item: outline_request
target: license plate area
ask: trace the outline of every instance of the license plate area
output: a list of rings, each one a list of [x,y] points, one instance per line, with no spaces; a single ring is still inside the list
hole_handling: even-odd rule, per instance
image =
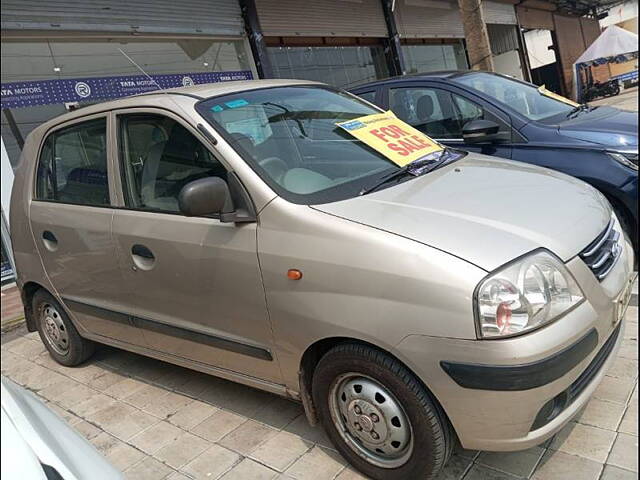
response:
[[[630,302],[632,296],[633,286],[635,280],[638,275],[632,275],[623,289],[623,290],[619,295],[615,302],[614,309],[614,313],[613,324],[616,325],[621,321],[625,314]]]

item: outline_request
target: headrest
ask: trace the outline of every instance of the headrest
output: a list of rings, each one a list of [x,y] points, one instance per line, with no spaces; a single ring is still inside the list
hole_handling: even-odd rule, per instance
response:
[[[434,111],[434,106],[432,97],[426,94],[418,99],[416,106],[416,114],[420,120],[430,120]]]

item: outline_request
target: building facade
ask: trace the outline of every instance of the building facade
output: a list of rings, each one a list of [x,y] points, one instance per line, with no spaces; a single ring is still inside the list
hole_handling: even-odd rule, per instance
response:
[[[3,173],[16,167],[24,140],[33,128],[73,107],[157,89],[191,84],[263,77],[312,79],[345,88],[367,81],[397,75],[438,70],[465,69],[469,66],[460,11],[457,0],[226,0],[141,0],[134,2],[123,0],[101,0],[99,4],[68,0],[45,3],[3,0],[1,25],[2,43],[2,112],[1,121]],[[528,61],[521,33],[518,0],[484,0],[481,6],[496,71],[529,80]],[[8,201],[13,175],[2,175],[3,273],[11,270],[11,250],[8,244]]]

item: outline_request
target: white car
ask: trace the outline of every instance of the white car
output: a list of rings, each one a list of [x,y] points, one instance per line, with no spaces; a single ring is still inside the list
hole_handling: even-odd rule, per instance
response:
[[[4,479],[39,480],[82,480],[86,479],[99,480],[113,480],[122,479],[123,475],[104,459],[91,444],[76,432],[62,419],[47,407],[31,393],[2,376],[1,385],[1,474]]]

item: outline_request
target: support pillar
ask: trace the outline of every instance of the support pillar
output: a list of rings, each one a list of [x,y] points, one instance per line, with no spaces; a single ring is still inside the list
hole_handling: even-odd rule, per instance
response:
[[[255,0],[239,0],[239,3],[248,39],[259,78],[273,78],[273,72],[271,64],[267,54],[266,42],[265,42],[256,9]]]
[[[398,76],[406,74],[406,69],[400,40],[400,36],[398,32],[394,14],[395,0],[381,0],[384,15],[388,33],[388,37],[385,43],[385,54],[387,59],[387,63],[390,76]]]
[[[467,49],[471,70],[479,70],[494,71],[493,59],[488,34],[487,27],[483,17],[482,4],[482,0],[457,0],[461,14],[466,40]]]

